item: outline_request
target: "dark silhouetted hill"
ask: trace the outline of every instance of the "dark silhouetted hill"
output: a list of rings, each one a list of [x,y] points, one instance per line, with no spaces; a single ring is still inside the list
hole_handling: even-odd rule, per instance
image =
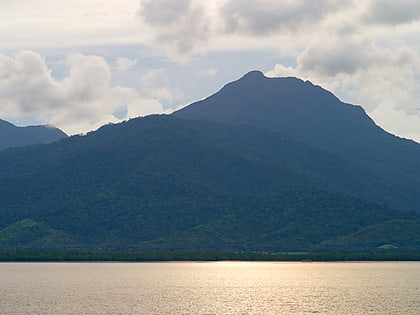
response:
[[[282,134],[315,148],[328,152],[346,162],[342,166],[333,164],[329,170],[323,169],[324,176],[335,187],[375,201],[389,204],[400,209],[409,208],[420,212],[420,144],[391,135],[379,127],[369,118],[361,107],[343,103],[331,93],[309,82],[294,78],[267,78],[261,72],[253,71],[237,81],[228,84],[215,94],[201,101],[192,104],[174,113],[177,118],[214,121],[236,126],[247,125]],[[349,164],[356,166],[366,175],[357,172],[350,174]],[[364,183],[353,184],[365,175],[372,179]]]
[[[419,202],[416,153],[419,145],[386,133],[374,124],[360,108],[339,102],[333,95],[320,88],[296,79],[268,79],[254,71],[235,83],[229,84],[213,96],[172,115],[156,115],[107,126],[84,136],[75,136],[48,144],[16,148],[0,151],[0,251],[139,251],[143,252],[230,251],[261,252],[318,251],[419,252],[419,212],[412,211]],[[335,132],[318,131],[327,137],[324,144],[321,135],[311,135],[322,125],[320,121],[332,124],[324,127]],[[395,155],[395,147],[405,150],[406,157],[389,158]],[[387,142],[386,148],[371,144],[369,138]],[[316,98],[317,109],[303,110]],[[352,125],[369,133],[363,138],[359,130],[351,131]],[[282,115],[289,115],[297,125],[291,130],[293,124]],[[282,122],[290,126],[283,131]],[[403,168],[399,163],[410,160]],[[267,111],[259,110],[262,103]],[[281,97],[290,101],[278,101]]]
[[[33,144],[48,143],[67,137],[67,135],[63,132],[57,128],[48,126],[38,126],[18,127],[4,120],[0,120],[0,150],[5,148],[12,147],[24,146]]]

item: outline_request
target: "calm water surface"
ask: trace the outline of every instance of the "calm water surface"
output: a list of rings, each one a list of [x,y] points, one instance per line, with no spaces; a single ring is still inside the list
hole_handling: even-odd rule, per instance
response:
[[[0,314],[420,314],[420,262],[350,263],[282,263],[260,262],[222,262],[200,263],[189,262],[183,263],[0,263]]]

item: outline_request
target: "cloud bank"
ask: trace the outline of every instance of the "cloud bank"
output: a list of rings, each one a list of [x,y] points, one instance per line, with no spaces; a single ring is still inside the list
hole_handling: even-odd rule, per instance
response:
[[[137,12],[139,19],[149,26],[153,36],[152,44],[162,48],[170,53],[175,58],[179,59],[195,50],[196,47],[207,40],[210,36],[209,21],[204,8],[198,1],[184,0],[144,0],[140,2],[140,7]]]
[[[224,31],[228,33],[239,33],[250,34],[259,36],[281,31],[294,31],[300,29],[302,26],[315,23],[325,17],[328,13],[333,12],[340,8],[348,5],[349,1],[345,0],[341,1],[332,1],[328,0],[308,1],[304,0],[286,1],[250,0],[246,2],[239,0],[228,0],[220,9],[220,16],[225,26]]]
[[[217,0],[211,1],[189,0],[125,0],[117,3],[110,1],[57,1],[5,1],[0,12],[0,50],[0,118],[11,118],[15,122],[31,115],[41,122],[53,123],[71,133],[87,131],[109,121],[118,121],[134,115],[162,111],[186,103],[191,90],[194,96],[203,97],[209,94],[194,93],[201,85],[220,86],[257,67],[272,76],[292,75],[307,79],[332,91],[344,101],[362,105],[378,124],[391,132],[420,141],[420,91],[420,45],[418,41],[420,30],[420,2],[413,0],[248,0]],[[66,72],[57,79],[48,55],[48,49],[57,50],[64,61]],[[143,49],[144,55],[133,53],[134,47]],[[41,53],[28,50],[17,52],[28,47]]]
[[[154,100],[141,98],[135,90],[127,87],[111,85],[111,71],[109,66],[103,58],[98,56],[75,54],[68,55],[65,61],[69,71],[67,76],[60,80],[54,79],[42,56],[32,51],[20,51],[11,57],[0,53],[0,116],[12,118],[31,114],[38,117],[41,122],[48,122],[61,128],[66,132],[71,134],[89,131],[109,122],[115,122],[134,117],[163,111],[161,104]]]

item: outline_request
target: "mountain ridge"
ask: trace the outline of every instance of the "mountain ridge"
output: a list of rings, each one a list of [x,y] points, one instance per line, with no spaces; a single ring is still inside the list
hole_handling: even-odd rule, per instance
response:
[[[341,119],[335,124],[342,129],[341,133],[347,133],[352,136],[351,123],[359,118],[358,127],[364,129],[368,126],[382,131],[365,112],[361,106],[342,102],[330,92],[307,81],[292,77],[272,78],[265,77],[261,71],[251,71],[238,80],[229,83],[216,93],[204,99],[193,103],[173,113],[176,117],[192,119],[203,119],[234,124],[248,124],[285,133],[309,143],[314,143],[313,139],[309,138],[309,134],[303,135],[300,129],[307,133],[315,131],[318,138],[329,139],[334,132],[324,131],[332,123],[336,123],[332,119]],[[334,125],[335,131],[341,131]],[[299,128],[295,128],[296,123]]]
[[[420,171],[416,166],[420,158],[420,144],[413,141],[397,137],[385,131],[374,123],[361,107],[342,102],[330,92],[307,81],[295,78],[267,78],[259,71],[252,71],[236,81],[226,84],[222,89],[205,99],[194,103],[171,114],[182,119],[207,120],[232,125],[247,125],[282,134],[319,149],[324,150],[372,170],[378,174],[383,174],[382,180],[389,188],[403,186],[399,200],[403,201],[404,206],[419,211],[420,207],[420,195],[416,191],[412,191],[412,197],[407,197],[405,193],[420,185]],[[398,207],[398,203],[388,198],[387,202]],[[366,197],[370,197],[362,192],[349,191]]]
[[[10,147],[14,147],[30,145],[35,144],[48,143],[62,139],[68,137],[64,132],[57,128],[49,125],[40,125],[23,127],[19,127],[7,121],[0,119],[0,150],[5,149]]]
[[[396,166],[388,159],[394,156],[394,146],[387,146],[379,157],[369,156],[373,150],[349,156],[341,150],[330,150],[328,146],[283,132],[272,113],[266,114],[273,124],[268,126],[244,119],[254,118],[252,114],[236,111],[234,124],[198,117],[183,118],[176,115],[154,115],[105,126],[84,136],[79,135],[48,144],[15,148],[0,151],[0,249],[4,251],[132,251],[139,252],[188,251],[275,252],[306,251],[364,251],[419,252],[420,214],[414,205],[418,204],[417,159],[403,169],[399,178],[388,178],[400,168],[396,157]],[[265,92],[273,91],[276,100],[283,95],[292,100],[311,99],[301,88],[306,86],[314,93],[317,106],[321,106],[325,96],[331,103],[326,106],[341,106],[333,96],[298,79],[276,80],[261,77],[260,73],[250,73],[244,81],[228,84],[228,90],[210,97],[218,99],[217,110],[236,105],[273,107]],[[369,147],[368,137],[351,139],[363,148]],[[296,85],[295,89],[288,86],[278,89],[278,83],[290,82]],[[382,132],[365,120],[375,133]],[[407,150],[410,154],[418,152],[409,146]],[[377,171],[388,165],[388,172]],[[373,160],[366,165],[366,157]],[[233,86],[237,91],[228,91]],[[396,231],[402,235],[392,235]]]

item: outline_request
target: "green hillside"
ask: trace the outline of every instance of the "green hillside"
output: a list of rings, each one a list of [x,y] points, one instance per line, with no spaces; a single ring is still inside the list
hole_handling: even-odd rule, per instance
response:
[[[75,136],[45,145],[35,145],[0,151],[0,252],[116,252],[166,253],[171,252],[317,252],[420,253],[419,221],[420,217],[420,145],[388,134],[374,124],[361,108],[340,102],[335,96],[319,87],[293,78],[269,79],[254,71],[238,81],[228,84],[219,92],[172,115],[157,115],[134,119],[120,124],[105,126],[84,136]]]
[[[272,133],[241,127],[230,127],[215,123],[190,122],[167,116],[152,116],[113,126],[108,126],[86,136],[78,136],[45,146],[36,146],[7,151],[0,154],[1,183],[0,222],[1,234],[14,236],[0,238],[0,248],[44,250],[61,248],[68,249],[114,251],[201,251],[205,250],[226,251],[315,251],[325,242],[345,237],[374,224],[381,224],[389,220],[410,220],[417,215],[390,210],[385,206],[363,200],[345,192],[335,191],[310,170],[319,168],[312,162],[314,157],[319,157],[318,165],[343,165],[334,160],[334,156]],[[401,245],[400,249],[416,247],[408,237]],[[345,251],[359,247],[350,245],[333,248]],[[383,233],[382,244],[392,243],[387,234]]]

